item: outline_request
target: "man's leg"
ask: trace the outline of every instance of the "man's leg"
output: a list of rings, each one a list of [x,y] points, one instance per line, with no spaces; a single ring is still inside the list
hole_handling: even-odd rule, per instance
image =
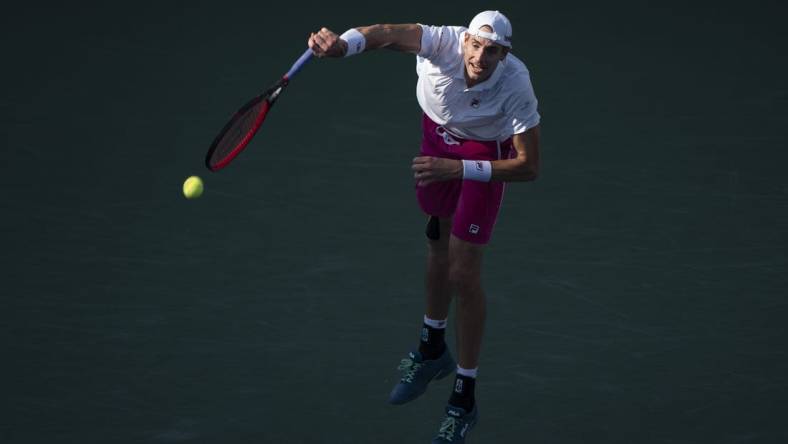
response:
[[[449,283],[457,299],[456,312],[456,327],[458,364],[462,368],[475,370],[478,366],[486,313],[485,295],[481,286],[481,273],[484,245],[471,243],[451,235],[449,249]]]
[[[457,345],[459,360],[456,377],[450,399],[446,408],[446,416],[441,424],[438,434],[432,442],[437,444],[454,443],[464,443],[466,435],[478,421],[478,411],[475,401],[474,393],[486,313],[485,296],[481,286],[481,267],[484,245],[468,242],[452,234],[449,245],[449,278],[450,286],[457,300],[455,317],[456,321]]]
[[[440,218],[437,238],[432,237],[435,233],[428,230],[428,249],[425,284],[426,290],[426,311],[418,352],[411,352],[408,357],[401,361],[400,369],[404,374],[389,396],[389,402],[393,404],[401,404],[411,401],[425,392],[428,384],[433,380],[443,378],[454,372],[456,364],[444,341],[444,335],[452,293],[449,281],[450,268],[449,253],[451,218]]]
[[[457,351],[459,360],[452,392],[446,408],[446,415],[432,444],[463,443],[468,433],[478,421],[479,411],[475,399],[475,388],[486,315],[486,300],[481,284],[481,275],[484,246],[489,242],[503,194],[503,184],[463,181],[461,194],[454,216],[449,245],[449,286],[456,300],[455,319],[456,323]]]
[[[467,242],[451,234],[451,219],[440,218],[440,237],[436,240],[428,239],[428,246],[426,284],[426,314],[428,318],[444,321],[448,316],[452,295],[457,297],[456,318],[457,346],[460,368],[475,369],[478,365],[486,314],[485,296],[481,284],[481,270],[484,245]]]
[[[451,218],[439,218],[439,238],[435,240],[431,239],[427,241],[428,246],[426,276],[426,316],[431,319],[440,320],[447,320],[452,294],[449,277],[450,265],[449,250],[451,223]]]

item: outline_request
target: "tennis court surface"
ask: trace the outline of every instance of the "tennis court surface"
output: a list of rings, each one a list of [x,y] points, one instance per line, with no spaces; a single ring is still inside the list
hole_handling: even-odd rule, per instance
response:
[[[424,219],[417,208],[408,167],[420,140],[413,57],[382,51],[344,60],[311,61],[293,82],[250,146],[233,165],[214,175],[202,166],[206,148],[233,110],[284,72],[303,50],[309,32],[324,25],[340,32],[353,25],[407,21],[463,25],[485,5],[468,2],[439,5],[406,0],[395,7],[207,2],[14,5],[0,18],[4,61],[0,76],[0,212],[2,288],[0,299],[0,443],[427,443],[436,431],[451,379],[434,384],[423,398],[400,408],[385,404],[401,356],[417,342],[423,307]],[[514,50],[529,66],[543,118],[542,177],[535,183],[510,185],[484,266],[489,312],[477,393],[481,417],[469,443],[783,443],[788,441],[787,285],[788,239],[786,36],[781,5],[623,1],[500,5],[515,25]],[[192,173],[202,175],[207,190],[201,199],[188,202],[180,193],[181,182]]]

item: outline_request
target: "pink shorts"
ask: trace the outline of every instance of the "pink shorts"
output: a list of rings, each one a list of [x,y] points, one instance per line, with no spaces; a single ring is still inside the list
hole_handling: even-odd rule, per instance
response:
[[[450,181],[438,182],[425,186],[416,186],[416,194],[420,207],[426,214],[443,218],[453,217],[451,234],[470,243],[485,244],[489,242],[503,197],[504,189],[504,182],[482,182],[458,179]],[[466,140],[452,136],[424,114],[423,119],[423,136],[420,155],[458,159],[483,160],[494,160],[510,158],[513,151],[511,139],[504,142]]]

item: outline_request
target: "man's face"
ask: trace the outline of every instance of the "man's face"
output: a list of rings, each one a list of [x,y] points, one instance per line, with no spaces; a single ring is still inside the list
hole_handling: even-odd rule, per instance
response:
[[[463,45],[463,54],[466,78],[469,87],[484,81],[490,77],[495,70],[499,62],[504,59],[509,49],[485,38],[473,36],[469,34],[465,34],[465,39]],[[481,30],[492,30],[485,26]]]

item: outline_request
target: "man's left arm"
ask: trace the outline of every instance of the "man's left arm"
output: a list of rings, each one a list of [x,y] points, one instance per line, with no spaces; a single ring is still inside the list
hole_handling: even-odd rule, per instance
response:
[[[533,181],[538,177],[539,169],[540,137],[540,126],[538,125],[522,133],[513,136],[513,145],[516,151],[516,156],[511,159],[500,160],[492,162],[492,169],[491,180],[496,181]]]
[[[511,182],[518,181],[532,181],[537,178],[539,171],[540,133],[540,124],[513,136],[513,145],[516,151],[515,158],[491,161],[492,170],[490,180]],[[413,160],[412,169],[418,185],[423,186],[435,182],[463,178],[463,165],[461,160],[427,156],[420,156]]]

